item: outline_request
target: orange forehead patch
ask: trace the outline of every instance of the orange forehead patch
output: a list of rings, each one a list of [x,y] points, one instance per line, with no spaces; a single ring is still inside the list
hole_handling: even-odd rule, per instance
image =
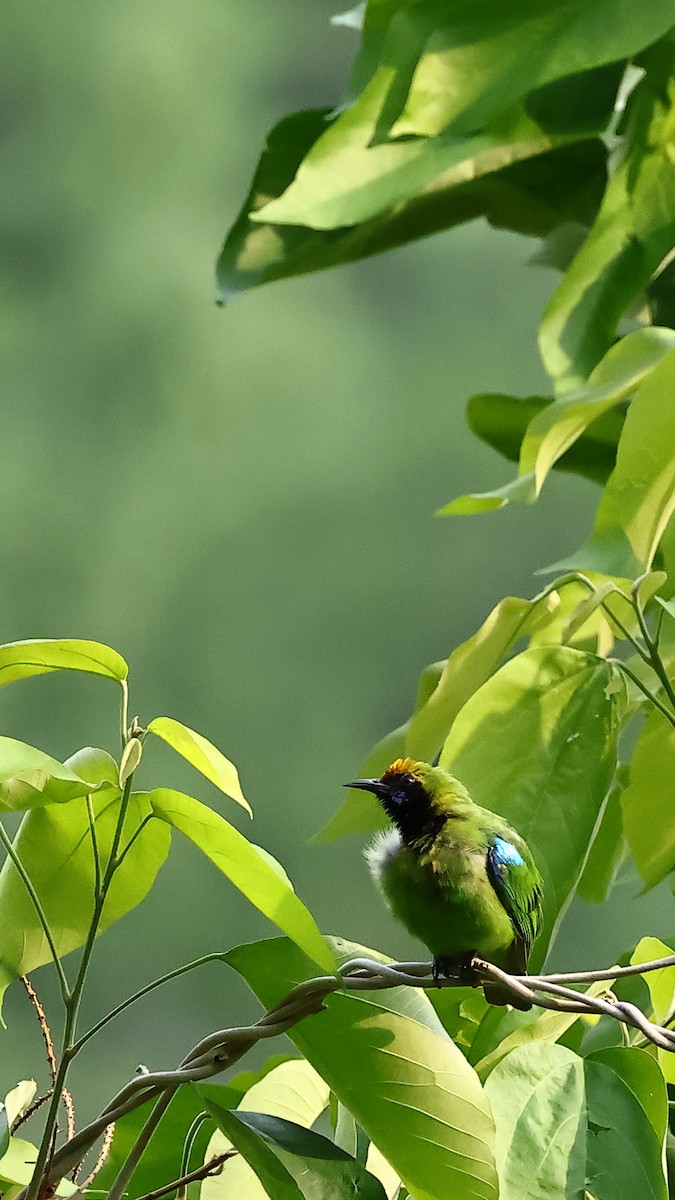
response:
[[[415,775],[415,761],[408,757],[403,757],[395,760],[389,765],[383,774],[382,778],[404,775]]]

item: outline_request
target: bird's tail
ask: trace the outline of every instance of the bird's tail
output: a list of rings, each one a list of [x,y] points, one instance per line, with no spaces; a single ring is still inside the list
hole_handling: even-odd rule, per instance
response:
[[[486,1000],[491,1004],[501,1006],[509,1005],[521,1011],[530,1011],[533,1004],[528,1000],[519,996],[499,982],[485,982],[483,989]],[[526,962],[527,956],[524,945],[517,939],[510,948],[501,966],[512,974],[521,975],[526,974]]]
[[[485,983],[483,986],[484,995],[488,1003],[499,1006],[504,1006],[509,1005],[521,1011],[528,1011],[533,1007],[530,1001],[520,997],[510,990],[498,983]]]

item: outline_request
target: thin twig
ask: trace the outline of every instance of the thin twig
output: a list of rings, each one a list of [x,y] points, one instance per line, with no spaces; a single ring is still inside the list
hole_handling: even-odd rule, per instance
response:
[[[24,975],[19,978],[36,1013],[38,1022],[45,1045],[47,1059],[53,1087],[57,1076],[57,1063],[52,1036],[44,1008],[28,976]]]
[[[200,1167],[189,1173],[160,1188],[141,1196],[137,1200],[157,1200],[192,1183],[221,1173],[223,1165],[227,1160],[236,1155],[237,1151],[233,1149],[222,1153],[212,1158]]]
[[[96,1162],[90,1173],[83,1181],[78,1184],[78,1191],[81,1192],[90,1186],[104,1165],[109,1155],[112,1143],[115,1127],[114,1123],[107,1126],[105,1130],[100,1151]],[[77,1183],[77,1177],[82,1164],[80,1164],[73,1174],[73,1181]]]

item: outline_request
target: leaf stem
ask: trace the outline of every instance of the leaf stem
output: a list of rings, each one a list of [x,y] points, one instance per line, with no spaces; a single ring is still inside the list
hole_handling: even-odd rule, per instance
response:
[[[196,968],[213,961],[226,961],[227,956],[225,952],[213,952],[179,967],[169,972],[145,986],[119,1004],[101,1019],[79,1038],[74,1047],[75,1051],[79,1052],[86,1043],[110,1022],[141,998],[166,983]]]
[[[135,1143],[123,1164],[108,1193],[108,1200],[121,1200],[125,1193],[127,1185],[152,1137],[173,1099],[177,1088],[173,1086],[168,1088],[157,1100],[150,1114],[144,1124]]]
[[[57,974],[64,1004],[68,1004],[71,996],[70,989],[43,906],[35,888],[4,827],[0,820],[0,840],[3,844],[28,893],[41,925],[53,959]]]
[[[130,799],[133,775],[129,775],[125,784],[107,866],[95,896],[92,916],[84,945],[74,987],[63,996],[66,1011],[59,1067],[32,1178],[25,1194],[25,1200],[39,1200],[42,1193],[45,1168],[51,1155],[51,1148],[61,1097],[70,1064],[79,1050],[74,1042],[80,1005],[88,969],[107,895],[114,874],[119,864],[117,856]]]

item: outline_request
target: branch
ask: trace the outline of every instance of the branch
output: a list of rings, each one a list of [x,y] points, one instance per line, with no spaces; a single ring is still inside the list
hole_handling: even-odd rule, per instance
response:
[[[239,1152],[235,1150],[229,1150],[214,1157],[197,1169],[156,1190],[142,1196],[138,1200],[156,1200],[173,1192],[185,1187],[189,1184],[221,1173],[225,1162]]]
[[[53,1186],[76,1165],[109,1125],[148,1101],[173,1091],[182,1084],[206,1080],[231,1066],[261,1039],[279,1036],[303,1019],[322,1010],[326,998],[341,987],[348,991],[377,990],[404,985],[427,989],[466,986],[466,979],[457,977],[434,980],[429,962],[380,963],[366,958],[354,958],[344,964],[337,975],[316,977],[300,984],[252,1025],[217,1031],[200,1041],[189,1053],[176,1070],[139,1073],[117,1093],[100,1116],[84,1128],[55,1153],[47,1166],[47,1182]],[[473,959],[474,987],[494,979],[519,997],[545,1009],[591,1015],[606,1015],[641,1031],[648,1040],[667,1051],[675,1051],[675,1031],[653,1023],[634,1005],[611,998],[591,997],[564,984],[615,980],[675,965],[675,955],[645,963],[594,971],[534,976],[512,975],[483,960]]]

